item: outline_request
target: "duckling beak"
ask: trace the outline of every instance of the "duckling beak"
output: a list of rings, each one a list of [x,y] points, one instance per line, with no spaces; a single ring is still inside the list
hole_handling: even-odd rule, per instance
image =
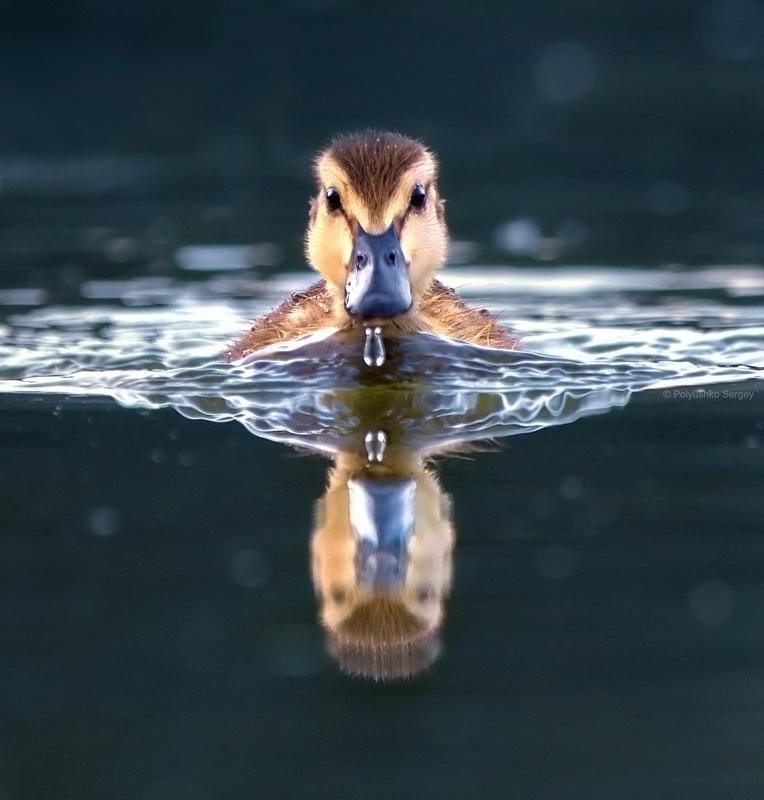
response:
[[[408,556],[408,545],[414,528],[414,510],[415,482],[408,479],[352,479],[348,482],[350,505],[350,522],[356,541],[356,576],[358,584],[375,591],[393,592],[399,590],[405,584]]]
[[[366,319],[388,319],[408,311],[412,304],[411,288],[408,267],[393,224],[380,235],[369,234],[359,225],[354,241],[345,293],[345,308],[350,315]]]

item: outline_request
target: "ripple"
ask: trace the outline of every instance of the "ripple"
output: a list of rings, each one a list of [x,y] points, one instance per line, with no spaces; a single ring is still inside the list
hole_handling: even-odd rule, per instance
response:
[[[190,283],[165,279],[87,282],[81,288],[83,304],[38,306],[7,316],[0,330],[0,392],[109,397],[128,407],[170,407],[187,417],[218,422],[236,420],[256,435],[329,452],[341,447],[360,447],[370,416],[388,413],[384,428],[421,448],[435,450],[453,443],[526,433],[625,405],[633,393],[652,389],[760,379],[764,376],[764,310],[762,303],[764,269],[739,267],[696,271],[600,269],[536,269],[448,270],[452,282],[466,296],[486,301],[509,319],[523,338],[524,350],[510,352],[484,348],[425,333],[389,343],[385,370],[367,367],[362,360],[362,338],[329,331],[271,348],[232,366],[221,359],[225,346],[247,327],[247,320],[274,301],[294,275],[266,282],[218,276]]]

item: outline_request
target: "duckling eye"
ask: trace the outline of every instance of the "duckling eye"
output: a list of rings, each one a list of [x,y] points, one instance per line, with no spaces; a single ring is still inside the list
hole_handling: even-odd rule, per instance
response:
[[[330,186],[326,189],[325,194],[327,205],[330,211],[336,211],[341,208],[342,205],[340,193],[334,186]]]
[[[410,205],[416,209],[420,209],[424,207],[426,199],[426,190],[421,184],[417,184],[412,191],[410,199]]]

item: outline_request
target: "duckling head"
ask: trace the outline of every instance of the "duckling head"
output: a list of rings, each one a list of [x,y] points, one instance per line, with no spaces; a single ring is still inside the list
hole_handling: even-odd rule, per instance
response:
[[[329,488],[317,507],[316,524],[311,542],[313,579],[321,607],[321,620],[327,632],[329,652],[346,672],[379,680],[411,677],[429,666],[439,654],[439,629],[442,622],[444,602],[451,585],[453,533],[449,503],[433,475],[423,468],[412,476],[348,475],[339,467],[331,473]]]
[[[322,274],[335,297],[337,317],[369,324],[384,324],[410,311],[428,287],[446,255],[447,237],[443,202],[437,190],[437,164],[434,155],[419,142],[396,133],[368,131],[364,133],[335,139],[317,157],[314,164],[317,192],[311,203],[310,218],[306,236],[307,259]]]

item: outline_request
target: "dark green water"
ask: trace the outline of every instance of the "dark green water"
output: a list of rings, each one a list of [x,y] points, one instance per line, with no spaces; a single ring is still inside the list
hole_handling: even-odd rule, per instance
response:
[[[206,800],[214,798],[521,798],[525,800],[757,800],[764,795],[764,383],[764,155],[764,7],[759,0],[658,3],[391,3],[377,9],[347,0],[106,4],[74,0],[58,7],[10,1],[0,11],[0,747],[0,796],[5,800]],[[355,362],[326,364],[327,350],[303,350],[248,371],[223,364],[221,351],[251,318],[312,278],[300,269],[311,154],[333,134],[374,125],[421,136],[439,153],[455,257],[445,276],[471,303],[491,305],[524,339],[523,363],[425,342],[404,351],[405,381],[365,407],[417,447],[492,435],[491,451],[442,456],[432,466],[454,510],[454,581],[445,606],[441,655],[429,670],[407,682],[377,683],[344,675],[327,652],[311,581],[309,540],[330,461],[287,447],[360,450],[366,421],[346,393],[374,381]]]
[[[758,797],[763,785],[760,756],[764,718],[762,545],[762,450],[744,446],[753,434],[761,438],[762,398],[730,407],[729,402],[665,402],[658,392],[642,396],[620,411],[512,440],[502,451],[442,463],[442,483],[452,495],[457,532],[456,577],[446,616],[443,656],[431,672],[405,685],[379,685],[343,677],[325,655],[308,574],[308,540],[314,500],[324,491],[325,464],[317,458],[291,458],[277,445],[255,439],[240,427],[197,424],[168,411],[140,415],[105,403],[3,402],[3,782],[8,797],[211,797],[421,794],[550,797]],[[250,550],[262,556],[262,574],[250,588],[235,579],[236,555]],[[91,514],[97,506],[115,510],[114,536],[93,536]]]

